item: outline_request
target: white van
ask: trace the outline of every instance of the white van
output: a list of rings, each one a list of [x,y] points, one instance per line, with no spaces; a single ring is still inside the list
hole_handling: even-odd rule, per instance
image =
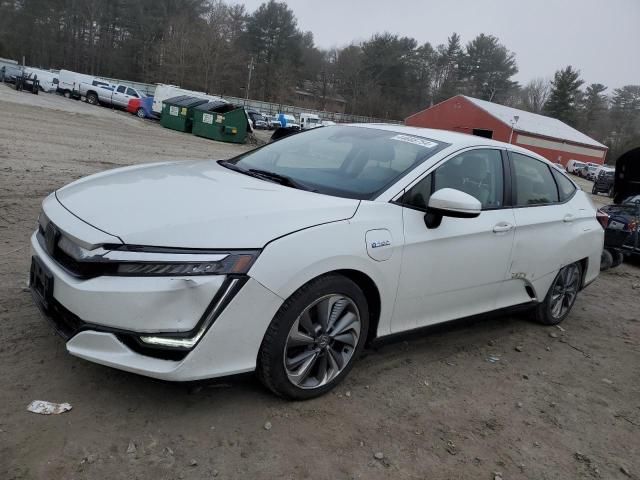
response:
[[[577,160],[571,159],[567,162],[566,169],[568,173],[570,173],[575,174],[577,169],[581,168],[586,166],[588,164]]]
[[[160,115],[162,111],[162,103],[167,99],[183,95],[192,96],[213,101],[225,101],[221,97],[209,95],[203,92],[187,90],[174,85],[158,84],[153,95],[152,111],[157,114]]]
[[[25,73],[37,76],[42,91],[49,93],[56,91],[59,83],[59,74],[50,71],[37,68],[29,67],[25,67]]]
[[[300,126],[302,130],[310,129],[322,126],[321,120],[319,116],[315,114],[307,113],[300,113]]]
[[[79,73],[67,70],[60,70],[58,78],[59,80],[57,90],[58,92],[68,98],[75,98],[77,99],[81,97],[80,90],[80,84],[82,83],[95,85],[110,86],[110,82],[93,76]]]

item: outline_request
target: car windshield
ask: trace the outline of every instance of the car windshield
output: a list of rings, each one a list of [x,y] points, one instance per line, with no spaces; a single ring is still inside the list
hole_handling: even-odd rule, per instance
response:
[[[355,199],[373,199],[416,166],[450,144],[434,140],[375,128],[348,126],[331,126],[311,130],[287,137],[231,160],[236,167],[245,171],[256,170],[284,176],[309,189],[321,193]]]

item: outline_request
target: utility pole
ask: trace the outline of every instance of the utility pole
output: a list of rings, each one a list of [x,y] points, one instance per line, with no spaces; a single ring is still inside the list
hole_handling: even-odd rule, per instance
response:
[[[510,145],[512,142],[513,135],[515,126],[517,123],[519,119],[519,115],[515,115],[512,120],[511,125],[511,131],[508,144],[509,143]]]
[[[254,59],[252,56],[248,65],[248,78],[246,90],[246,95],[245,99],[248,100],[249,98],[249,93],[251,80],[252,72],[255,67],[254,66]]]

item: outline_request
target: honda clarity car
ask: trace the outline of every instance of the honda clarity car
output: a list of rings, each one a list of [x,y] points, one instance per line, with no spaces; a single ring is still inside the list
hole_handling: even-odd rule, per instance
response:
[[[35,300],[65,340],[69,354],[103,365],[165,380],[188,381],[255,371],[263,383],[276,394],[291,399],[313,398],[334,388],[349,372],[367,343],[383,337],[447,321],[516,306],[528,308],[542,325],[556,325],[568,316],[580,291],[598,276],[604,231],[586,194],[547,160],[523,148],[471,135],[393,125],[337,125],[315,129],[288,137],[226,161],[184,161],[139,165],[99,173],[69,184],[44,199],[37,229],[31,238],[32,256],[30,283]]]

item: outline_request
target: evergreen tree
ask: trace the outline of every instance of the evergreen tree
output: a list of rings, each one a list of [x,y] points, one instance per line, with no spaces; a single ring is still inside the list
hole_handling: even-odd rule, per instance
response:
[[[481,34],[467,44],[463,66],[464,83],[466,93],[474,97],[490,101],[504,101],[517,84],[509,79],[518,72],[514,54],[508,51],[504,45],[500,44],[497,38],[491,35]]]
[[[574,70],[572,66],[569,66],[564,69],[556,72],[551,83],[551,90],[549,98],[544,107],[543,112],[547,115],[560,120],[570,125],[575,126],[577,121],[578,99],[580,92],[580,88],[584,81],[580,79],[580,71]]]
[[[580,120],[579,125],[582,131],[593,137],[597,137],[602,133],[603,127],[607,120],[608,106],[608,101],[604,92],[608,89],[604,84],[594,83],[587,86],[586,90],[582,97],[580,112]]]

